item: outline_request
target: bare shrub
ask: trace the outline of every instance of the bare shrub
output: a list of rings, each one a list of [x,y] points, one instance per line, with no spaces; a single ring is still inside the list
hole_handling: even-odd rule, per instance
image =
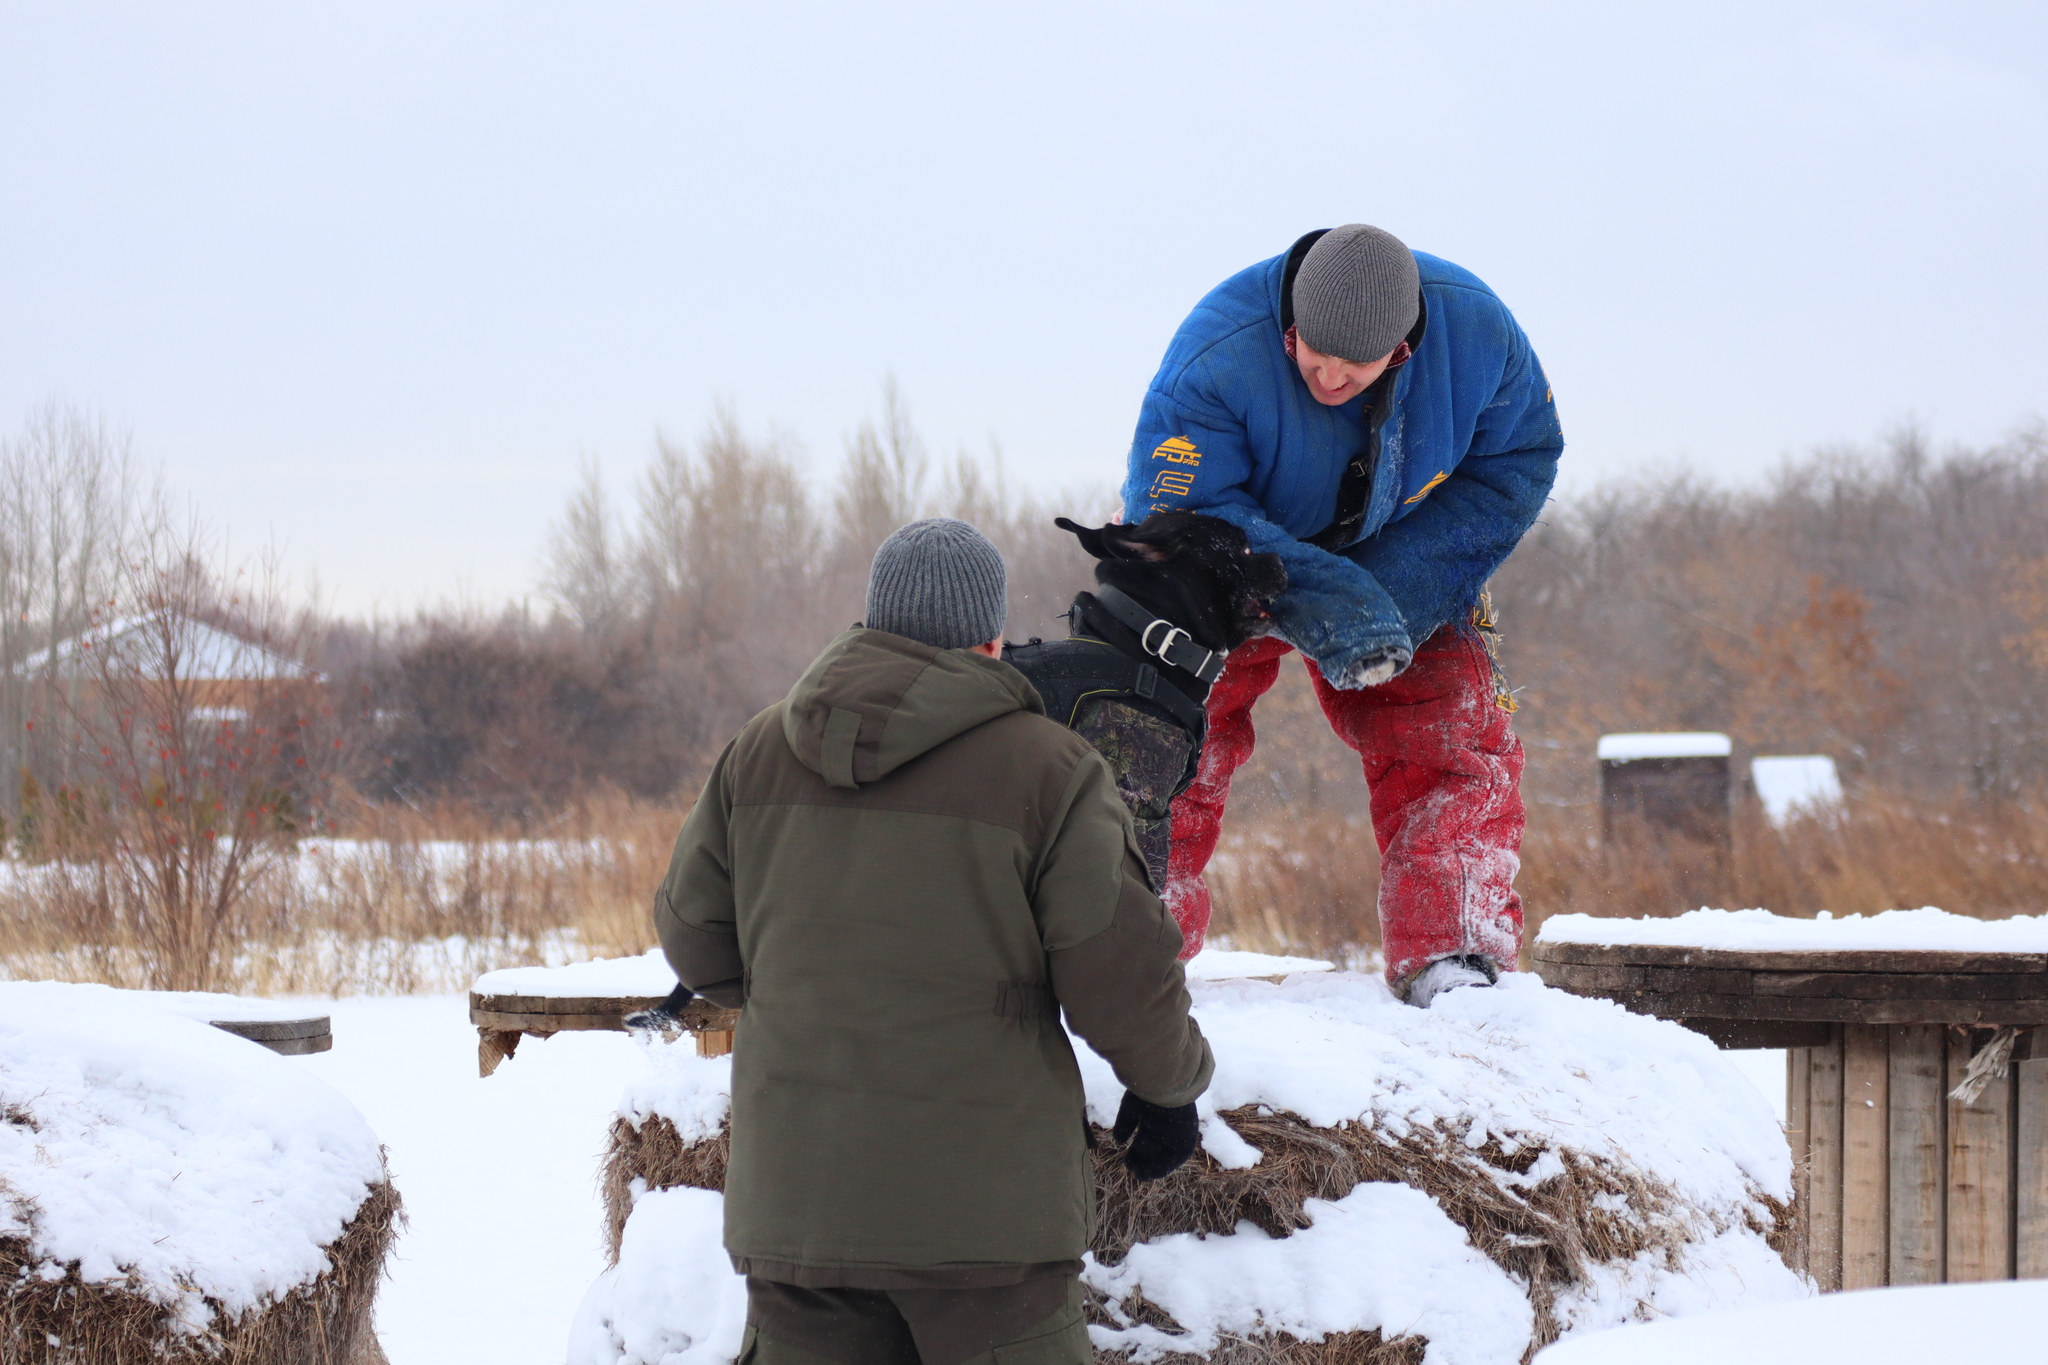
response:
[[[47,681],[31,698],[32,714],[68,754],[72,781],[56,789],[49,803],[27,782],[19,842],[29,856],[71,864],[65,879],[83,894],[67,901],[83,941],[131,940],[142,952],[153,988],[200,990],[213,988],[234,948],[238,907],[255,883],[321,820],[337,775],[340,740],[318,676],[301,661],[304,632],[265,573],[243,571],[224,584],[207,568],[212,546],[202,530],[156,525],[132,551],[110,599],[90,618],[87,630],[29,662]]]

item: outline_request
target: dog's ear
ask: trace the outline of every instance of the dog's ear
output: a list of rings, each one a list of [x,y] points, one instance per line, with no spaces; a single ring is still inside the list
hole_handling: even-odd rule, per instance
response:
[[[1133,527],[1115,523],[1107,524],[1099,528],[1086,528],[1061,515],[1054,520],[1056,526],[1075,535],[1085,551],[1098,560],[1137,559],[1156,561],[1166,558],[1167,554],[1157,547],[1140,541],[1132,536]]]
[[[1071,533],[1077,538],[1083,550],[1098,560],[1106,559],[1110,556],[1103,543],[1102,531],[1081,526],[1065,516],[1055,517],[1056,527]]]

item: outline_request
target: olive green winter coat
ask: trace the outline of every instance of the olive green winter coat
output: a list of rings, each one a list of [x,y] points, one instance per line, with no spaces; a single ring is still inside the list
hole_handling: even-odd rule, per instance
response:
[[[664,950],[683,983],[719,1002],[745,1006],[736,1037],[725,1245],[742,1272],[794,1284],[884,1289],[943,1283],[1003,1283],[1081,1256],[1095,1216],[1079,1073],[1060,1015],[1140,1097],[1167,1107],[1189,1103],[1206,1087],[1213,1064],[1190,1007],[1177,956],[1182,937],[1151,888],[1110,769],[1088,743],[1045,717],[1037,694],[1013,667],[970,650],[938,650],[886,632],[855,628],[834,640],[782,702],[752,719],[719,759],[680,835],[654,911]]]

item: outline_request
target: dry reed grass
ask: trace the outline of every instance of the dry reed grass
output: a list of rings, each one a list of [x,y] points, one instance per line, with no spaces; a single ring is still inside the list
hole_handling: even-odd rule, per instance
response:
[[[1531,748],[1528,757],[1529,822],[1518,880],[1530,938],[1550,914],[1569,912],[1614,916],[1667,916],[1697,908],[1705,897],[1724,907],[1765,907],[1786,915],[1869,913],[1928,905],[1984,918],[2048,912],[2048,793],[1982,798],[1959,791],[1942,800],[1853,785],[1840,812],[1799,816],[1775,828],[1746,793],[1736,800],[1733,853],[1712,896],[1701,896],[1697,870],[1719,855],[1680,839],[1639,839],[1614,850],[1602,844],[1593,745]],[[1237,777],[1218,852],[1208,874],[1216,913],[1211,933],[1244,950],[1308,953],[1360,967],[1377,951],[1379,862],[1357,758],[1330,734],[1299,667],[1289,667],[1256,712],[1259,748]]]
[[[45,1279],[25,1240],[0,1237],[0,1359],[11,1365],[215,1365],[379,1365],[384,1360],[371,1324],[375,1298],[402,1213],[397,1190],[387,1181],[374,1186],[338,1239],[328,1248],[329,1268],[311,1283],[296,1288],[264,1308],[234,1318],[209,1300],[215,1315],[210,1327],[196,1333],[179,1330],[165,1307],[136,1290],[116,1284],[81,1284],[74,1264],[61,1279]]]
[[[1220,1116],[1263,1155],[1254,1167],[1226,1170],[1202,1152],[1166,1179],[1141,1183],[1126,1173],[1105,1129],[1093,1129],[1098,1225],[1090,1250],[1105,1264],[1119,1264],[1135,1244],[1175,1233],[1229,1235],[1245,1220],[1277,1239],[1309,1226],[1305,1200],[1340,1200],[1363,1182],[1400,1182],[1427,1193],[1486,1256],[1526,1285],[1536,1322],[1530,1352],[1557,1338],[1556,1304],[1560,1294],[1588,1280],[1594,1266],[1622,1264],[1650,1252],[1675,1262],[1688,1242],[1722,1229],[1710,1213],[1689,1205],[1663,1184],[1606,1159],[1559,1149],[1561,1173],[1522,1183],[1551,1147],[1529,1139],[1510,1149],[1497,1135],[1475,1149],[1458,1130],[1440,1127],[1391,1138],[1359,1123],[1319,1128],[1296,1115],[1247,1106]],[[685,1143],[669,1120],[656,1115],[637,1127],[622,1117],[613,1126],[601,1178],[609,1253],[615,1262],[635,1188],[723,1188],[729,1141],[727,1131],[695,1144]],[[1419,1360],[1424,1341],[1362,1331],[1310,1343],[1280,1333],[1239,1339],[1204,1361],[1232,1360],[1241,1365],[1372,1365]],[[1797,1233],[1792,1208],[1753,1190],[1747,1222],[1783,1256],[1791,1255]],[[1155,1305],[1137,1299],[1114,1306],[1125,1319],[1178,1330]],[[1108,1305],[1097,1303],[1096,1321],[1112,1324]]]
[[[654,944],[647,899],[662,874],[683,811],[611,797],[594,799],[527,835],[458,810],[367,809],[351,825],[348,839],[306,841],[290,859],[257,880],[236,907],[207,975],[210,987],[260,995],[425,993],[465,989],[478,973],[502,966],[637,954]],[[156,985],[144,937],[108,890],[111,869],[91,862],[14,863],[0,887],[0,977],[90,980],[131,988]]]

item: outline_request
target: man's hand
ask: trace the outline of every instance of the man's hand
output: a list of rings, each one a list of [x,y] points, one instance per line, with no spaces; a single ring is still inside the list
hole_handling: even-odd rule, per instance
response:
[[[1412,651],[1398,646],[1384,646],[1370,651],[1338,669],[1325,672],[1325,679],[1338,690],[1357,690],[1382,684],[1390,680],[1404,670],[1412,660]]]
[[[1143,1181],[1163,1178],[1186,1163],[1199,1145],[1199,1123],[1195,1103],[1172,1108],[1155,1105],[1126,1090],[1112,1132],[1116,1142],[1127,1145],[1122,1159],[1126,1168],[1136,1179]]]

